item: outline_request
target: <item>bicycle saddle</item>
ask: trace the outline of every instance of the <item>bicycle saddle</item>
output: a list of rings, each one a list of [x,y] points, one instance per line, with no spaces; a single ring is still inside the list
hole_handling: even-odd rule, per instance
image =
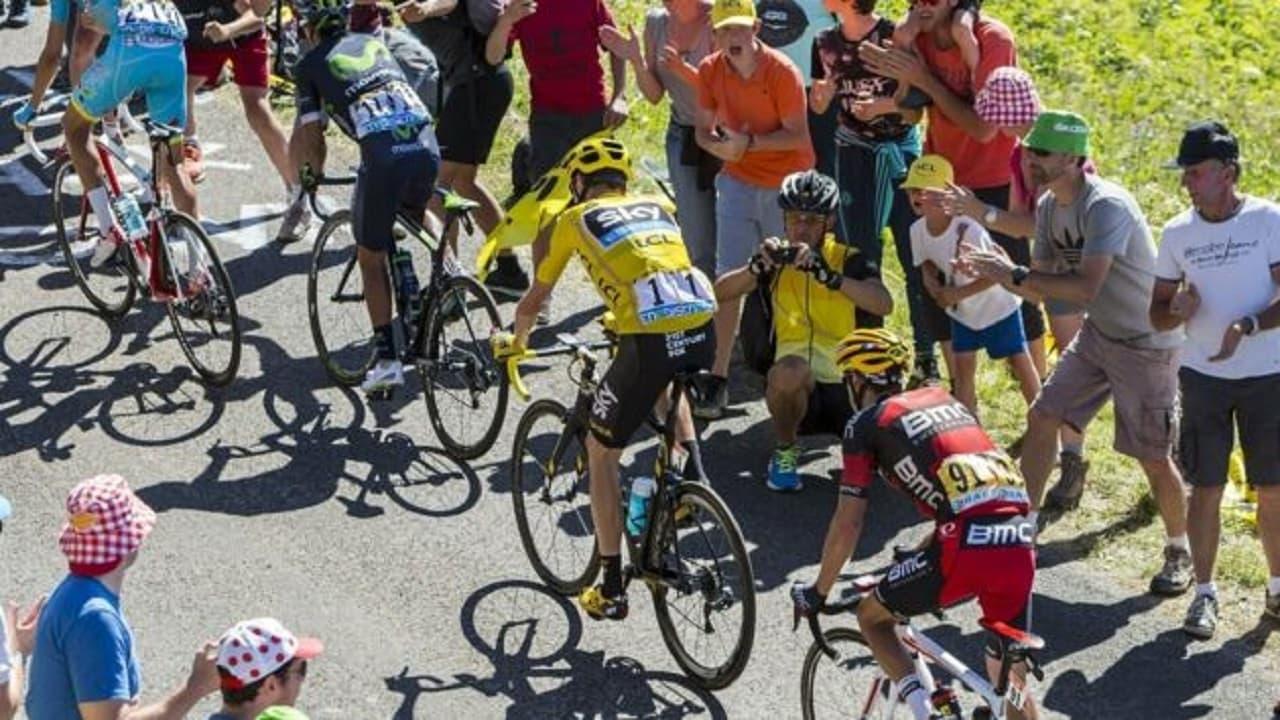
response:
[[[998,635],[1007,642],[1006,649],[1009,653],[1016,655],[1025,655],[1029,652],[1042,650],[1046,643],[1042,638],[1032,633],[1012,627],[1003,622],[981,619],[980,623],[983,628]]]
[[[161,142],[167,142],[183,136],[183,129],[174,127],[146,119],[143,123],[148,136],[151,140]]]

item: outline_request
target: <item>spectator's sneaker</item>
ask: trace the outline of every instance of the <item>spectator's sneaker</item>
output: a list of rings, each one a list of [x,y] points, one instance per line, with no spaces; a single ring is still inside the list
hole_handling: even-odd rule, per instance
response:
[[[1048,491],[1044,505],[1045,511],[1058,512],[1063,512],[1075,509],[1079,504],[1084,491],[1086,476],[1090,464],[1077,454],[1072,452],[1065,452],[1060,454],[1060,460],[1061,470],[1058,482]]]
[[[290,244],[298,241],[305,237],[310,228],[313,219],[308,196],[300,192],[291,202],[285,212],[275,240],[281,244]]]
[[[372,395],[386,395],[404,383],[402,363],[398,360],[379,359],[375,365],[367,372],[364,380],[361,385],[362,392]]]
[[[14,124],[19,131],[25,132],[30,129],[30,124],[34,119],[37,113],[37,108],[31,105],[29,100],[23,102],[14,112],[12,118]]]
[[[796,445],[777,447],[769,464],[766,485],[770,490],[777,492],[796,492],[804,488],[798,475],[797,466],[801,449]]]
[[[712,420],[722,417],[728,404],[727,379],[716,375],[709,375],[698,381],[700,386],[695,394],[692,412],[697,419]]]
[[[530,285],[529,276],[520,265],[515,255],[498,255],[495,261],[495,267],[486,277],[484,283],[493,294],[509,297],[520,298]]]
[[[31,18],[27,0],[11,0],[8,16],[5,21],[5,26],[11,28],[26,28],[30,23]]]
[[[183,146],[184,169],[190,179],[194,183],[200,183],[204,181],[205,177],[205,172],[203,164],[203,157],[201,148],[196,143],[185,143]]]
[[[578,601],[583,611],[594,620],[609,620],[620,621],[626,618],[628,613],[628,599],[625,593],[619,596],[610,598],[603,594],[602,586],[596,585],[584,590],[579,596]]]
[[[1217,598],[1209,594],[1201,594],[1194,598],[1186,614],[1182,628],[1187,635],[1200,640],[1208,640],[1212,638],[1216,629],[1218,613],[1218,603]]]
[[[118,228],[113,226],[105,235],[101,236],[90,259],[90,268],[99,269],[116,254],[123,244],[124,240]]]
[[[1264,616],[1274,621],[1280,621],[1280,595],[1273,595],[1269,592],[1266,593],[1264,612]]]
[[[1157,595],[1168,596],[1176,596],[1185,592],[1192,585],[1192,563],[1189,551],[1175,546],[1167,545],[1164,549],[1165,562],[1161,570],[1152,579],[1150,585],[1150,592]]]

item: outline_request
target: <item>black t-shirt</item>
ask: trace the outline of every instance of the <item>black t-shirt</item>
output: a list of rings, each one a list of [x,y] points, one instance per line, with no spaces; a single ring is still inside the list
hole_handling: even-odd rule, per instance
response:
[[[235,0],[173,0],[183,16],[187,27],[186,47],[199,49],[208,49],[231,46],[258,37],[265,31],[261,28],[251,33],[243,35],[223,43],[214,43],[204,38],[203,34],[205,25],[209,22],[229,23],[239,18],[241,14],[235,7]]]
[[[876,75],[863,65],[858,55],[858,47],[864,42],[880,43],[892,37],[895,27],[892,21],[882,18],[868,34],[859,40],[851,41],[845,38],[839,25],[820,31],[815,37],[813,45],[811,71],[813,79],[834,78],[837,84],[833,101],[839,108],[839,122],[836,133],[837,140],[887,141],[902,138],[912,127],[897,113],[880,116],[869,122],[863,122],[852,114],[853,103],[860,98],[869,99],[892,97],[898,89],[898,82],[892,78]],[[913,108],[924,107],[929,98],[913,87],[902,105]]]
[[[430,114],[406,79],[390,52],[376,34],[345,33],[324,39],[299,62],[296,72],[297,114],[303,118],[319,114],[332,118],[344,133],[358,141],[379,133],[411,127],[418,127],[431,121]]]
[[[440,67],[444,84],[449,87],[464,84],[476,77],[501,71],[504,65],[490,66],[483,55],[487,35],[491,28],[485,28],[485,18],[475,16],[477,11],[469,6],[474,0],[458,0],[457,5],[446,15],[409,24],[409,28],[434,54]]]

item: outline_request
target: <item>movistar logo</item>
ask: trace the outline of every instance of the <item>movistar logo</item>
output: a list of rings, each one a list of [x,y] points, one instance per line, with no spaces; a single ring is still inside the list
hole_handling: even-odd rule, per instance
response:
[[[390,61],[390,52],[380,41],[373,39],[368,39],[359,55],[334,54],[328,58],[328,65],[332,72],[341,79],[348,80],[371,69],[380,58]]]

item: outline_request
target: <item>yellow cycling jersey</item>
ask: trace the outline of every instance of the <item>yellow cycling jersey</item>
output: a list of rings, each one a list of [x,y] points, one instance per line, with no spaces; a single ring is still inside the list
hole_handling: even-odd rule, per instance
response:
[[[557,220],[549,244],[548,254],[537,268],[536,279],[544,284],[553,285],[564,271],[571,256],[577,253],[606,307],[616,315],[619,334],[666,333],[696,328],[707,322],[717,310],[712,285],[702,272],[692,266],[670,204],[662,199],[645,196],[606,195],[566,209]]]
[[[835,362],[835,351],[841,339],[856,327],[856,308],[854,302],[841,292],[831,290],[820,284],[808,273],[791,266],[785,266],[774,278],[771,289],[776,347],[775,359],[787,356],[795,356],[807,360],[816,382],[837,383],[842,379]],[[829,233],[821,245],[821,254],[829,267],[852,279],[865,279],[878,276],[877,269],[855,248],[841,244]]]

